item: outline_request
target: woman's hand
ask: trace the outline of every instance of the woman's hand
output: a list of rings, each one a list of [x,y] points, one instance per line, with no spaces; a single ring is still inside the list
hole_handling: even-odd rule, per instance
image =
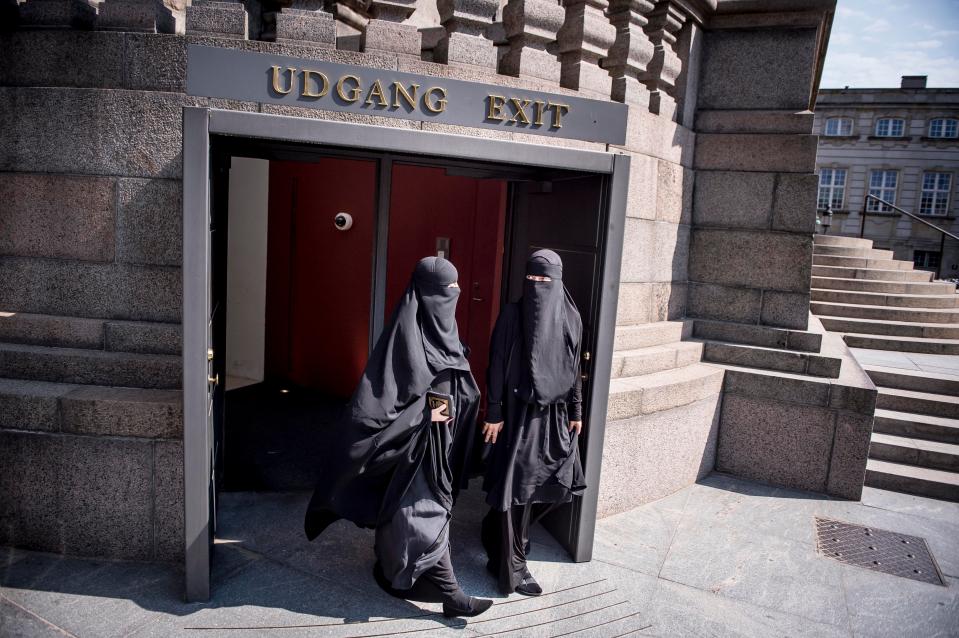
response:
[[[431,409],[431,421],[435,423],[446,423],[450,421],[452,417],[444,416],[443,411],[447,408],[443,404]]]
[[[572,433],[575,429],[575,434],[578,435],[580,434],[582,427],[582,420],[578,421],[569,421],[569,429]]]
[[[503,420],[502,422],[494,423],[484,422],[483,428],[484,442],[495,444],[497,439],[498,434],[502,431],[504,424]]]

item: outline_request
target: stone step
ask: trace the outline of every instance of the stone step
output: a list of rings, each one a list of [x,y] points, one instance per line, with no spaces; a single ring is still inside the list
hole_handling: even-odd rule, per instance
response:
[[[918,391],[883,387],[877,386],[878,394],[876,407],[880,409],[954,419],[959,418],[959,397],[950,396]]]
[[[843,338],[848,347],[879,350],[949,355],[959,355],[959,339],[931,339],[908,337],[903,337],[891,335],[878,335],[846,333]]]
[[[181,357],[169,355],[122,353],[83,349],[50,347],[20,344],[0,343],[0,378],[25,379],[65,383],[142,388],[180,388],[182,374]]]
[[[893,270],[878,268],[857,268],[845,266],[836,266],[818,265],[814,262],[812,272],[812,277],[825,277],[868,280],[875,280],[901,282],[933,282],[934,273],[920,270]]]
[[[874,432],[954,444],[959,444],[959,420],[892,410],[875,409]]]
[[[885,250],[857,247],[814,245],[814,255],[833,255],[849,257],[857,257],[875,259],[892,259],[894,252],[891,250]]]
[[[182,438],[182,396],[180,390],[131,388],[68,384],[29,380],[0,378],[0,428],[41,431],[58,431],[72,433],[174,439]]]
[[[870,306],[880,306],[902,308],[944,309],[954,309],[959,308],[959,295],[951,293],[945,295],[903,294],[890,294],[886,293],[823,289],[813,287],[811,291],[811,302],[824,302]]]
[[[636,325],[620,325],[616,327],[614,346],[615,351],[636,349],[677,342],[689,337],[692,329],[692,322],[680,321],[663,321]]]
[[[814,237],[814,245],[821,246],[840,246],[866,248],[871,248],[873,245],[873,241],[868,239],[835,235],[826,235],[816,234]]]
[[[716,363],[756,368],[829,378],[838,378],[840,373],[841,359],[805,352],[801,352],[716,341],[706,341],[703,353],[703,360]]]
[[[879,259],[830,255],[821,255],[813,254],[813,266],[827,266],[851,268],[881,269],[895,271],[913,271],[913,263],[891,259]]]
[[[820,352],[822,338],[821,334],[807,331],[795,330],[732,322],[695,319],[693,323],[692,336],[699,339],[717,341],[797,351]]]
[[[939,323],[926,323],[873,319],[854,317],[844,317],[816,314],[827,331],[834,332],[880,335],[930,339],[959,339],[959,324]]]
[[[865,485],[879,489],[884,489],[944,500],[959,501],[959,474],[878,460],[870,458],[867,462]]]
[[[873,432],[869,452],[869,458],[898,463],[952,472],[959,471],[959,445]]]
[[[630,350],[622,350],[614,352],[612,364],[612,378],[637,376],[687,366],[701,361],[702,357],[703,343],[687,341]]]
[[[939,324],[959,324],[959,309],[955,308],[936,309],[853,304],[819,301],[812,301],[810,305],[810,311],[817,316],[846,317],[876,320],[880,321]]]
[[[72,348],[80,348],[126,352],[162,354],[179,354],[181,349],[182,330],[180,324],[137,321],[128,321],[82,318],[39,314],[0,311],[0,342]]]
[[[872,365],[861,365],[862,369],[866,372],[875,385],[890,388],[918,391],[959,397],[959,377],[916,370],[910,370]]]
[[[615,378],[611,380],[607,417],[609,421],[619,420],[669,409],[688,404],[721,392],[724,371],[720,367],[698,363],[688,366],[640,376]]]
[[[812,276],[811,285],[815,289],[825,289],[841,291],[852,291],[882,294],[928,296],[947,296],[952,295],[958,297],[955,284],[948,282],[928,282],[888,281],[864,279],[852,279],[824,276]]]

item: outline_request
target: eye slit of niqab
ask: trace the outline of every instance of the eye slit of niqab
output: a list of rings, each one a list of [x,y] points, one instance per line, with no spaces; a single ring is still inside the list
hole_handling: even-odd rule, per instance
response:
[[[538,282],[550,282],[553,280],[547,276],[543,276],[527,274],[526,279],[531,281]]]

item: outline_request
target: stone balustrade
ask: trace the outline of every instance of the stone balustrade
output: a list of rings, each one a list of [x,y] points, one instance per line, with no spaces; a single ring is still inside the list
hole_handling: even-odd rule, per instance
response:
[[[445,37],[441,38],[433,50],[433,61],[448,64],[466,64],[495,70],[497,65],[497,51],[492,41],[487,36],[487,31],[491,26],[499,5],[498,0],[436,0],[442,25],[446,32]]]
[[[608,56],[609,51],[616,39],[617,29],[609,20],[605,13],[608,4],[607,0],[565,0],[565,21],[557,36],[557,46],[562,67],[561,78],[561,86],[576,90],[586,90],[607,97],[611,95],[611,78],[609,73],[600,67],[600,60]]]
[[[547,50],[548,46],[556,40],[558,32],[563,26],[565,15],[563,8],[554,0],[509,0],[503,11],[503,23],[508,45],[500,64],[500,73],[518,77],[533,77],[559,84],[561,77],[562,67],[559,58],[553,53]]]
[[[649,107],[651,112],[673,119],[676,112],[676,101],[675,97],[676,81],[682,70],[682,60],[676,51],[677,33],[686,21],[686,15],[673,0],[660,0],[652,12],[648,13],[648,23],[644,30],[654,47],[653,57],[647,65],[646,71],[640,74],[640,78],[647,87],[650,93]]]
[[[647,66],[653,58],[655,47],[646,35],[644,29],[648,22],[647,14],[655,7],[651,0],[610,0],[608,12],[610,21],[617,30],[615,42],[609,51],[608,57],[601,61],[601,66],[608,71],[611,77],[611,98],[616,101],[642,106],[649,105],[649,90],[639,77],[647,72]]]

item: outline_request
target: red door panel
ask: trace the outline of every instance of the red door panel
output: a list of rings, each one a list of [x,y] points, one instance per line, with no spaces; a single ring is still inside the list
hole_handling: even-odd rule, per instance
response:
[[[368,356],[369,327],[374,247],[376,193],[376,161],[327,158],[313,163],[270,162],[270,213],[268,250],[267,370],[304,386],[323,390],[342,397],[349,397],[358,381]],[[349,213],[354,221],[350,230],[338,230],[332,221],[339,212]]]
[[[457,307],[457,320],[460,337],[472,349],[469,358],[474,375],[483,390],[488,356],[489,339],[499,307],[506,201],[506,181],[447,175],[445,169],[398,164],[393,166],[390,209],[386,313],[387,319],[405,290],[416,262],[422,257],[436,254],[438,237],[449,238],[449,258],[458,270],[461,293]]]

